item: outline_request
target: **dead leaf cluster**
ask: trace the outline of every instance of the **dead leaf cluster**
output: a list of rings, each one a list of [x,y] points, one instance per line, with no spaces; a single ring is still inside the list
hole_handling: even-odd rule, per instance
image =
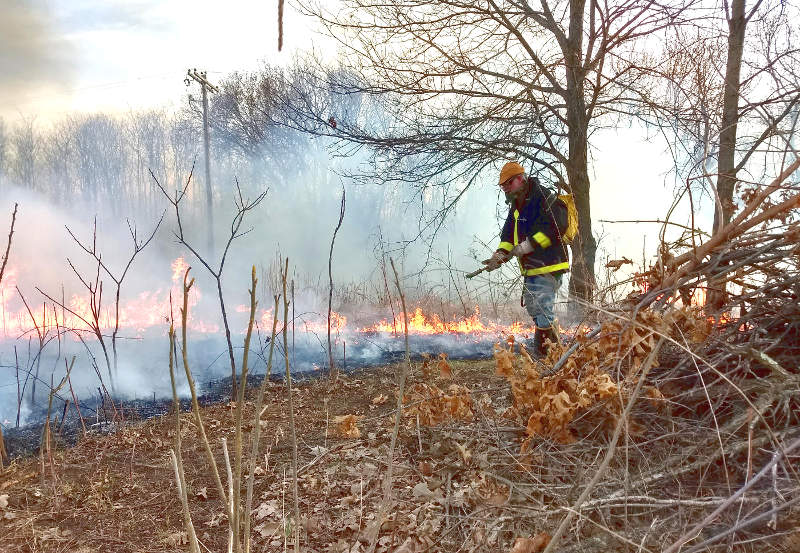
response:
[[[442,379],[448,379],[452,378],[452,368],[447,360],[448,356],[446,353],[442,352],[438,354],[438,361],[435,361],[431,354],[427,353],[422,353],[421,356],[423,361],[420,369],[424,378],[429,380],[435,378],[438,370],[438,377]]]
[[[502,416],[516,421],[526,428],[526,432],[529,437],[522,445],[523,454],[528,448],[531,440],[534,436],[550,438],[559,443],[573,443],[575,438],[568,426],[579,410],[587,408],[598,402],[614,396],[617,392],[617,386],[606,373],[602,372],[596,367],[586,367],[582,375],[563,372],[550,377],[541,378],[539,369],[544,367],[533,361],[523,347],[517,359],[514,352],[498,344],[494,347],[498,374],[505,377],[512,386],[513,405]],[[514,360],[518,360],[519,368],[514,367]]]
[[[420,424],[427,426],[437,426],[447,422],[458,420],[471,421],[474,417],[472,400],[469,389],[459,384],[451,384],[445,391],[432,384],[419,382],[410,386],[403,398],[404,412],[409,417],[419,417]]]
[[[592,339],[579,335],[576,339],[580,347],[566,362],[562,370],[552,376],[541,377],[541,373],[556,363],[566,350],[563,346],[553,345],[544,359],[535,362],[521,345],[518,356],[514,351],[514,340],[509,340],[506,345],[496,344],[494,350],[496,374],[505,378],[512,386],[513,405],[502,415],[525,426],[529,439],[521,445],[523,453],[530,445],[530,439],[536,436],[549,438],[559,443],[566,444],[574,442],[576,438],[569,426],[578,414],[597,404],[603,405],[596,415],[608,418],[607,424],[614,423],[621,412],[619,401],[611,401],[614,397],[626,398],[638,370],[655,345],[657,332],[669,336],[675,334],[689,337],[693,342],[705,340],[711,331],[711,323],[698,309],[684,307],[670,310],[663,314],[648,310],[641,311],[634,321],[616,320],[605,323],[596,338]],[[650,386],[645,394],[656,403],[665,398],[657,388]],[[619,382],[612,381],[609,370],[618,375]]]
[[[358,438],[362,435],[356,424],[359,417],[353,414],[335,416],[332,420],[334,426],[335,434],[341,437],[348,438]]]

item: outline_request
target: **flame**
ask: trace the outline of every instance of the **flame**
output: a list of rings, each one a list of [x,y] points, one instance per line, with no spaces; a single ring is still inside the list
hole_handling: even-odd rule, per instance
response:
[[[101,307],[95,312],[88,292],[75,293],[64,299],[64,306],[56,305],[49,300],[35,302],[26,294],[30,312],[23,304],[16,289],[18,274],[18,267],[8,266],[0,286],[0,313],[3,337],[13,339],[28,335],[45,335],[49,332],[72,330],[80,332],[92,331],[95,325],[105,334],[111,334],[118,322],[119,332],[139,334],[153,328],[159,328],[165,333],[171,316],[179,317],[179,302],[182,292],[182,279],[188,266],[183,257],[179,257],[170,264],[172,288],[144,291],[132,298],[120,301],[118,317],[110,289],[104,289]],[[219,332],[219,325],[201,320],[190,311],[188,325],[191,330],[206,334]],[[190,292],[189,303],[192,308],[202,300],[202,292],[196,283]],[[171,305],[170,296],[174,299]]]
[[[182,256],[174,260],[171,265],[172,275],[172,283],[182,283],[182,281],[186,271],[189,267],[189,266]]]
[[[3,322],[0,330],[6,338],[16,339],[31,333],[45,334],[56,329],[92,332],[96,323],[104,334],[111,334],[118,323],[120,333],[128,336],[154,330],[165,333],[171,317],[179,324],[183,277],[189,266],[184,257],[179,257],[170,263],[169,274],[172,286],[141,292],[120,302],[118,315],[113,300],[113,293],[106,289],[101,307],[95,314],[90,295],[85,291],[66,297],[63,306],[54,305],[50,300],[32,302],[32,298],[26,296],[31,313],[24,307],[16,290],[18,269],[8,266],[0,287],[0,316]],[[478,307],[469,316],[445,320],[438,314],[427,313],[418,305],[408,313],[408,332],[413,335],[435,335],[442,334],[472,336],[531,335],[535,328],[520,321],[505,325],[493,321],[484,320]],[[385,319],[362,326],[352,324],[344,314],[332,311],[330,325],[332,333],[353,335],[381,333],[401,336],[406,322],[402,312],[391,320]],[[327,313],[298,317],[296,332],[323,334],[328,330]],[[190,309],[188,323],[192,331],[207,334],[220,332],[220,325],[203,320],[198,309]],[[249,306],[242,304],[230,310],[232,332],[244,333]],[[274,314],[272,308],[257,312],[256,319],[261,329],[269,331],[272,327]],[[204,296],[196,283],[190,292],[189,303],[191,308],[195,308]]]
[[[694,289],[691,295],[690,300],[690,305],[693,307],[704,307],[707,302],[707,289],[698,287]]]
[[[426,317],[421,307],[416,307],[408,319],[408,333],[416,335],[453,334],[477,335],[496,334],[519,334],[532,333],[535,329],[520,322],[516,322],[506,326],[491,322],[484,323],[481,319],[480,309],[476,306],[472,315],[461,320],[443,321],[436,313]],[[372,326],[358,328],[357,332],[370,333],[394,333],[403,332],[405,325],[405,314],[399,313],[392,322],[384,319]]]
[[[65,298],[63,307],[49,300],[43,301],[32,294],[26,296],[30,312],[24,305],[17,290],[19,271],[17,267],[7,266],[0,288],[0,313],[2,338],[13,339],[30,336],[34,339],[66,330],[81,332],[93,332],[95,323],[105,335],[110,335],[118,324],[120,336],[141,335],[147,331],[165,333],[171,317],[179,324],[183,277],[189,266],[184,257],[177,257],[163,276],[169,275],[171,282],[169,287],[143,291],[134,296],[122,300],[117,314],[110,288],[105,291],[101,308],[95,314],[90,295],[85,291]],[[530,336],[536,331],[532,325],[518,321],[506,325],[483,318],[479,307],[475,307],[472,314],[461,318],[446,319],[439,314],[426,312],[422,306],[416,306],[407,314],[409,334],[421,336],[440,335],[455,335],[476,338],[505,336]],[[377,322],[359,320],[357,324],[353,324],[346,315],[333,311],[331,315],[330,328],[332,333],[356,338],[361,335],[378,333],[394,337],[402,336],[406,321],[405,313],[396,314],[391,320],[384,318]],[[195,283],[190,293],[188,327],[194,332],[205,334],[220,333],[220,325],[203,319],[201,311],[196,308],[203,298],[201,288]],[[295,332],[323,335],[328,331],[327,313],[299,316],[295,324]],[[234,307],[229,313],[232,333],[245,334],[249,306],[242,304]],[[692,292],[689,303],[693,308],[704,308],[709,297],[706,286],[698,286]],[[270,332],[275,315],[273,308],[258,311],[255,317],[262,331]],[[739,315],[735,312],[707,317],[713,326],[735,324]],[[562,329],[566,334],[575,335],[583,332],[582,328]],[[643,280],[637,284],[647,290],[647,284]],[[679,295],[673,299],[679,306],[682,300]],[[748,330],[743,323],[740,330]]]

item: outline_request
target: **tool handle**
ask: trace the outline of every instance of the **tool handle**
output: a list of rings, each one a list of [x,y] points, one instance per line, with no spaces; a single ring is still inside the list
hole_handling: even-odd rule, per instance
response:
[[[478,275],[487,270],[487,268],[483,267],[465,275],[465,277],[470,279]]]

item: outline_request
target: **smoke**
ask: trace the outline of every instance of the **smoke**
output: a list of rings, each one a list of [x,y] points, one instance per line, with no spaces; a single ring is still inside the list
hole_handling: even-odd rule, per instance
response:
[[[338,219],[342,190],[346,190],[346,211],[333,253],[334,309],[348,318],[347,330],[335,337],[337,359],[349,366],[402,359],[402,337],[354,332],[401,311],[388,258],[395,260],[409,307],[425,301],[426,309],[448,321],[456,304],[460,316],[468,316],[488,286],[465,282],[449,270],[472,270],[478,265],[470,254],[475,233],[490,245],[474,245],[475,257],[482,260],[494,246],[498,223],[494,212],[498,193],[492,179],[466,192],[462,201],[433,238],[428,230],[420,236],[420,222],[447,202],[437,190],[420,191],[381,183],[357,184],[343,175],[357,171],[368,155],[331,156],[324,140],[297,139],[280,170],[271,161],[277,152],[246,158],[216,144],[213,150],[212,177],[215,193],[213,220],[214,252],[206,245],[210,219],[206,216],[203,172],[197,170],[181,208],[183,236],[202,260],[176,240],[179,230],[173,208],[147,175],[151,167],[171,196],[184,183],[202,145],[192,121],[156,114],[133,115],[128,119],[99,116],[68,119],[64,125],[37,135],[36,175],[25,190],[6,185],[0,200],[0,221],[7,221],[14,201],[21,205],[9,265],[13,270],[3,282],[3,311],[16,314],[18,326],[6,333],[0,347],[0,420],[16,416],[16,370],[38,372],[37,401],[45,401],[51,373],[57,383],[63,374],[66,360],[77,357],[71,383],[80,397],[97,395],[98,370],[105,384],[122,398],[169,397],[167,328],[170,316],[179,317],[183,271],[174,264],[178,257],[196,280],[190,299],[188,351],[192,370],[199,383],[231,375],[215,278],[236,217],[237,181],[245,202],[268,188],[266,199],[247,214],[223,260],[221,286],[239,368],[246,325],[251,266],[256,265],[258,276],[258,332],[251,347],[259,352],[266,348],[272,320],[273,296],[278,290],[278,257],[289,258],[293,329],[289,355],[295,370],[313,371],[327,365],[328,265],[332,234]],[[106,354],[113,365],[109,327],[105,326],[106,353],[80,320],[72,323],[83,331],[57,337],[52,327],[40,356],[38,338],[15,286],[19,286],[34,313],[53,312],[54,302],[87,308],[91,298],[87,288],[98,276],[97,262],[69,237],[67,226],[86,248],[94,248],[113,275],[120,278],[134,249],[129,230],[135,228],[140,242],[147,238],[164,209],[167,214],[152,243],[137,256],[126,273],[121,292],[123,326],[118,334],[118,367],[109,371]],[[476,339],[450,336],[412,338],[412,351],[468,356],[478,352],[489,353],[496,336]],[[101,268],[99,278],[103,283],[102,316],[113,322],[115,283]],[[512,309],[512,319],[526,319],[514,297],[494,299]],[[281,345],[276,352],[273,373],[282,372],[284,353]],[[251,354],[255,372],[264,372],[264,358]],[[182,368],[178,367],[179,389],[186,391]],[[498,313],[486,310],[483,317],[499,318]],[[19,171],[6,175],[8,181],[18,178]],[[387,290],[395,304],[385,303]],[[54,308],[63,319],[64,308]]]
[[[70,358],[76,358],[71,385],[81,398],[96,396],[100,374],[107,389],[113,387],[104,352],[85,324],[73,319],[72,325],[82,330],[60,335],[50,326],[43,349],[17,288],[25,297],[34,314],[58,312],[63,324],[64,309],[54,303],[65,302],[69,308],[90,303],[86,283],[94,285],[98,272],[97,262],[68,235],[67,226],[84,247],[95,250],[115,277],[120,278],[134,248],[129,231],[135,226],[140,242],[148,237],[158,219],[130,212],[130,206],[99,205],[75,195],[66,203],[56,203],[35,192],[7,185],[0,207],[4,229],[14,202],[20,205],[7,274],[2,284],[3,322],[19,324],[3,330],[0,345],[0,422],[16,419],[17,373],[29,398],[36,374],[37,403],[46,402],[51,374],[58,383]],[[313,372],[327,365],[327,328],[328,256],[332,231],[337,222],[342,182],[318,152],[321,178],[301,179],[302,171],[271,187],[265,201],[246,217],[240,233],[226,254],[222,283],[238,369],[246,325],[250,268],[255,264],[259,275],[257,333],[252,342],[251,370],[263,373],[272,319],[273,295],[277,290],[278,252],[290,259],[290,283],[294,282],[290,355],[294,370]],[[139,321],[122,327],[118,339],[118,367],[111,372],[117,397],[128,399],[170,396],[167,329],[170,315],[180,320],[182,269],[174,280],[176,258],[182,257],[196,281],[191,296],[188,347],[191,368],[199,383],[231,375],[214,277],[188,249],[177,244],[175,215],[170,209],[152,243],[134,259],[122,284],[123,319]],[[348,187],[347,210],[334,250],[335,309],[348,317],[348,329],[334,335],[337,363],[359,366],[402,359],[402,339],[357,333],[353,329],[391,317],[390,308],[373,303],[383,278],[377,271],[376,252],[379,225],[384,240],[394,243],[413,232],[417,223],[413,211],[393,210],[393,190],[379,187]],[[206,244],[206,221],[188,209],[184,214],[184,236],[216,272],[236,213],[230,185],[221,178],[216,181],[221,194],[215,205],[215,253],[209,253]],[[492,346],[467,339],[420,337],[412,339],[413,352],[468,354],[479,349],[487,354]],[[422,243],[407,250],[406,259],[395,258],[403,274],[423,265],[429,244]],[[102,314],[113,322],[114,281],[100,269],[103,286]],[[272,179],[259,174],[242,182],[245,197],[252,196]],[[273,373],[282,373],[284,354],[281,344],[276,351]],[[22,406],[22,416],[37,419],[40,413],[25,400]],[[177,367],[180,394],[188,393],[181,365]],[[108,356],[112,359],[109,327],[104,333]],[[409,298],[413,297],[413,281],[403,283]],[[456,226],[456,234],[464,233],[463,221]],[[397,299],[390,273],[389,286]],[[351,287],[349,296],[341,290]]]
[[[56,27],[44,3],[35,1],[0,0],[0,73],[3,77],[0,81],[0,97],[4,98],[0,109],[12,109],[33,96],[45,93],[53,89],[63,89],[72,81],[76,67],[73,46]]]

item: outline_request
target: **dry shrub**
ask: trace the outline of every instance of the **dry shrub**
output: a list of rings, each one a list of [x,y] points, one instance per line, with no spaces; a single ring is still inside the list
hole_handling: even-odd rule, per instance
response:
[[[445,391],[434,385],[418,383],[409,388],[403,399],[403,403],[407,406],[404,411],[406,415],[414,417],[419,416],[420,423],[427,426],[436,426],[452,420],[472,420],[474,416],[472,408],[473,402],[468,389],[457,384],[451,384]]]
[[[548,544],[551,538],[547,533],[543,532],[531,538],[526,538],[518,537],[515,541],[510,553],[537,553],[543,550]]]
[[[447,354],[443,352],[439,354],[439,360],[438,365],[441,379],[448,379],[452,378],[452,369],[450,365],[447,360]]]
[[[530,446],[530,440],[535,436],[546,437],[563,444],[572,443],[576,438],[568,426],[578,414],[598,403],[603,403],[604,407],[597,414],[615,423],[621,412],[619,401],[608,401],[613,397],[627,397],[628,390],[636,380],[636,373],[655,345],[657,332],[668,334],[676,330],[693,339],[705,338],[710,330],[710,323],[696,310],[686,308],[671,310],[664,314],[648,311],[639,312],[635,322],[617,320],[606,323],[594,341],[578,335],[577,340],[581,346],[567,361],[557,374],[542,378],[541,373],[555,364],[565,351],[564,346],[552,345],[546,358],[535,362],[522,346],[518,357],[513,352],[513,340],[508,341],[508,348],[500,344],[495,344],[496,373],[506,378],[512,386],[513,405],[503,415],[525,426],[529,438],[522,445],[523,454]],[[620,383],[614,382],[607,371],[615,367],[626,368],[627,373]],[[664,398],[656,388],[648,388],[647,395],[655,401]],[[635,429],[638,425],[631,421],[630,426]]]
[[[423,378],[429,380],[435,377],[434,367],[432,359],[430,353],[422,353],[421,355],[423,362],[422,361],[421,371]]]
[[[438,377],[442,379],[452,379],[452,368],[447,360],[448,355],[443,352],[438,354],[438,361],[435,362],[430,353],[421,353],[422,361],[421,371],[423,378],[429,380],[434,379],[437,375],[437,368],[438,370]]]
[[[562,372],[554,376],[541,378],[540,373],[541,364],[534,362],[523,348],[519,357],[521,368],[515,371],[513,351],[507,350],[498,344],[495,348],[495,357],[497,364],[497,372],[507,378],[512,387],[513,405],[504,415],[523,424],[529,437],[542,436],[550,438],[560,443],[572,443],[575,439],[568,426],[580,409],[586,408],[617,393],[617,388],[608,375],[595,368],[584,371],[579,380],[574,373]],[[529,440],[523,443],[523,452],[528,449]]]

